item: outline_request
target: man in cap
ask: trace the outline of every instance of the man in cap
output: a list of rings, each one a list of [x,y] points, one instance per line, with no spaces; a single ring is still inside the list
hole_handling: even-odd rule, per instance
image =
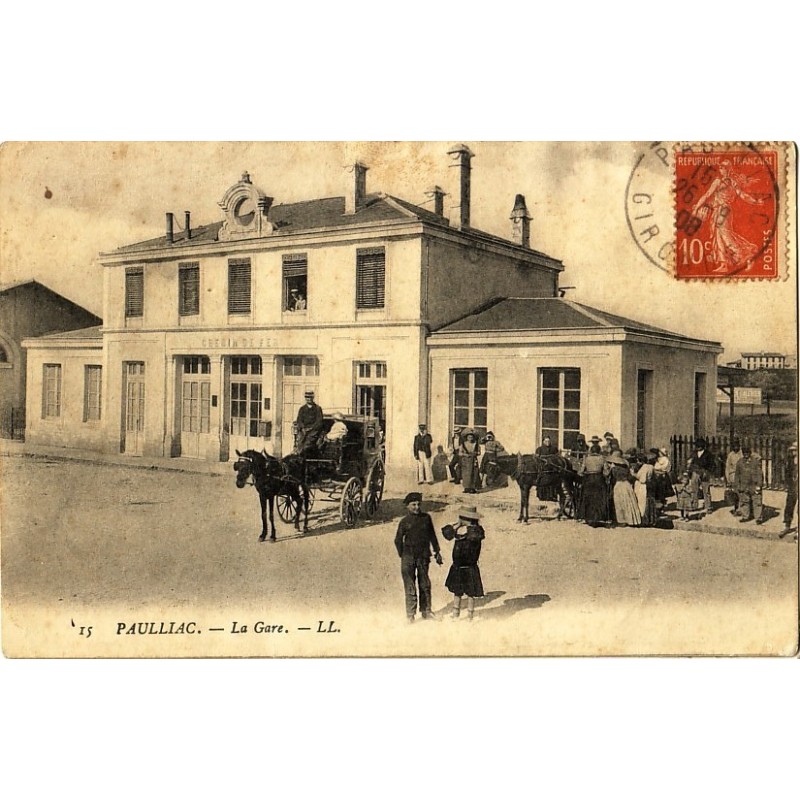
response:
[[[725,471],[726,493],[732,505],[730,513],[736,516],[740,514],[739,503],[739,498],[735,483],[736,473],[736,467],[742,457],[742,455],[739,437],[734,436],[731,441],[731,449],[726,458]]]
[[[452,483],[459,484],[461,479],[460,468],[460,450],[463,443],[462,432],[462,426],[455,425],[450,438],[448,453],[450,460],[448,467]]]
[[[432,436],[428,433],[426,424],[420,423],[418,427],[418,433],[414,436],[413,447],[414,456],[417,463],[417,478],[418,484],[428,483],[432,485],[433,479],[431,462],[432,454]]]
[[[313,391],[305,391],[305,398],[306,404],[299,409],[296,421],[296,428],[297,434],[295,451],[300,454],[305,454],[314,449],[323,429],[323,411],[315,402],[315,395]]]
[[[604,434],[605,443],[601,449],[603,455],[609,456],[613,454],[618,450],[620,450],[620,443],[611,431],[606,431]]]
[[[709,514],[713,511],[710,490],[711,482],[716,463],[715,457],[711,451],[707,449],[707,443],[702,437],[695,440],[695,448],[689,461],[689,467],[691,471],[698,475],[703,497],[705,513]]]
[[[414,622],[418,605],[423,619],[429,620],[435,618],[431,608],[431,585],[429,574],[431,552],[439,566],[443,563],[440,547],[430,515],[422,511],[422,495],[418,492],[411,492],[403,500],[409,512],[400,521],[395,539],[395,546],[401,561],[401,574],[404,586],[406,613],[409,622]]]
[[[792,527],[792,523],[798,497],[798,444],[795,440],[789,448],[786,466],[785,475],[787,483],[787,497],[783,516],[784,528],[780,535],[780,539],[786,537],[794,531],[794,538],[797,538],[796,529]]]
[[[755,519],[758,525],[763,524],[762,509],[762,493],[763,479],[760,455],[752,452],[750,445],[744,444],[742,448],[742,457],[739,461],[736,468],[736,489],[739,495],[739,499],[742,516],[740,523],[745,523]]]

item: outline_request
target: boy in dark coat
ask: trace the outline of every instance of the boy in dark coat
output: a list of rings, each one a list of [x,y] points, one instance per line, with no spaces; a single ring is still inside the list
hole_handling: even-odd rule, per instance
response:
[[[427,620],[435,618],[431,608],[431,584],[429,576],[429,565],[432,551],[437,564],[443,564],[440,548],[431,517],[422,511],[422,494],[413,491],[405,497],[404,502],[409,511],[400,521],[395,539],[395,546],[401,561],[401,572],[405,593],[406,613],[409,622],[414,622],[417,610],[418,599],[422,618]]]

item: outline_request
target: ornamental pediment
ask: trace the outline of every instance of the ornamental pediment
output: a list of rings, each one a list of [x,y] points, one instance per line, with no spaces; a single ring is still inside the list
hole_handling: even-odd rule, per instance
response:
[[[245,172],[239,182],[229,188],[219,204],[226,216],[218,238],[223,241],[270,236],[275,230],[274,226],[267,218],[273,200],[252,183],[249,173]]]

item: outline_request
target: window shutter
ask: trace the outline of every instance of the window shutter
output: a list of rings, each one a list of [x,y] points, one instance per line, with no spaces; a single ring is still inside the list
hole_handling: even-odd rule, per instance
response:
[[[307,275],[307,254],[288,254],[283,256],[283,278],[302,277]]]
[[[250,259],[229,260],[229,280],[228,313],[249,313],[251,301],[251,266]]]
[[[180,288],[179,307],[179,311],[180,315],[193,315],[199,313],[199,263],[189,263],[179,265],[179,284]]]
[[[126,272],[125,279],[125,313],[126,317],[139,317],[143,315],[143,270],[138,269]]]
[[[385,295],[385,252],[383,248],[360,249],[357,253],[357,273],[356,302],[357,308],[383,308]]]

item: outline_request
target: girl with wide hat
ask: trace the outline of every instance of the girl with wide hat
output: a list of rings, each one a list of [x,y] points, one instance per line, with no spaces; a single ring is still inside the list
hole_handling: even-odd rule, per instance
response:
[[[459,510],[459,522],[455,525],[446,525],[441,531],[447,541],[454,541],[453,550],[453,562],[444,585],[454,594],[454,602],[452,616],[456,620],[460,615],[463,596],[467,595],[467,618],[472,621],[474,613],[475,598],[485,596],[478,564],[482,543],[486,533],[478,521],[481,517],[475,506],[463,507]]]

